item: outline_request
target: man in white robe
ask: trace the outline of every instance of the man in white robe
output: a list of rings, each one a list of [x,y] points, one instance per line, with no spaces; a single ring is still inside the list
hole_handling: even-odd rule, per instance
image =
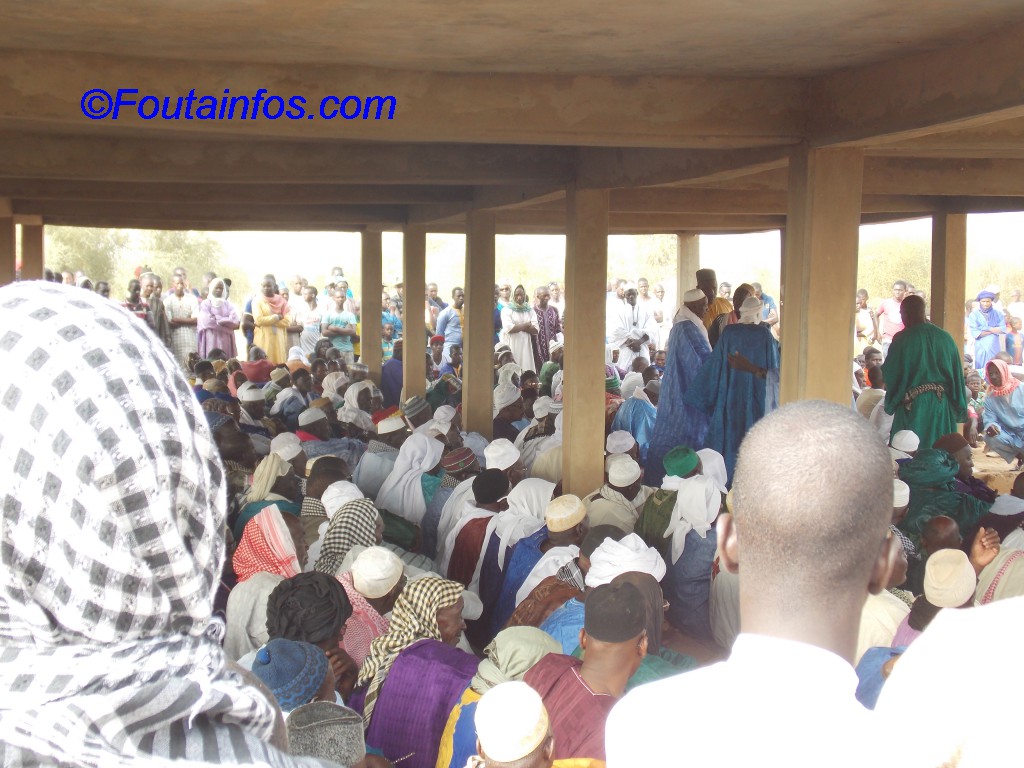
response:
[[[655,340],[658,334],[658,328],[653,315],[644,305],[637,302],[638,292],[635,286],[630,283],[625,290],[625,303],[609,316],[610,326],[609,345],[620,350],[617,365],[622,371],[630,372],[635,357],[643,357],[649,362],[653,355]]]

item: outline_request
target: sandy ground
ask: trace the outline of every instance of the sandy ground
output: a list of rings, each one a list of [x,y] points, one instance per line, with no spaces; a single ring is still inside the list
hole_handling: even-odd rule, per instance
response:
[[[974,473],[976,477],[982,479],[1000,494],[1006,494],[1010,492],[1012,485],[1019,473],[1012,471],[1013,464],[1008,464],[1000,457],[990,457],[985,455],[984,444],[979,442],[979,447],[973,450],[974,460]]]

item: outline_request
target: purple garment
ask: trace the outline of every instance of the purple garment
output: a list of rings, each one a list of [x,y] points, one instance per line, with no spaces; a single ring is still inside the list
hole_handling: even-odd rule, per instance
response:
[[[398,654],[381,688],[366,736],[367,745],[379,749],[391,762],[411,755],[401,763],[402,768],[435,768],[441,739],[449,717],[477,670],[479,661],[476,657],[438,641],[427,639],[413,644]]]
[[[209,298],[200,303],[197,324],[197,333],[198,353],[201,358],[206,359],[210,350],[218,348],[225,352],[229,358],[237,357],[236,345],[234,335],[234,331],[221,326],[220,321],[227,320],[236,325],[241,322],[237,311],[228,301],[224,301],[219,308],[214,308]]]
[[[909,613],[901,622],[894,636],[891,646],[893,648],[909,646],[922,632],[912,628],[909,624]]]

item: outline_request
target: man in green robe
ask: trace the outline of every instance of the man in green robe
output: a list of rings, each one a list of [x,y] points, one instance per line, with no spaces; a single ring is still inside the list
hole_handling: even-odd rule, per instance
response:
[[[912,460],[902,465],[899,470],[899,476],[910,488],[910,504],[906,514],[897,526],[918,545],[925,524],[934,517],[941,515],[949,516],[958,524],[963,540],[970,541],[975,533],[977,524],[991,509],[991,503],[982,501],[967,493],[957,491],[956,481],[960,466],[957,460],[943,449],[925,449],[917,452]],[[890,350],[895,347],[895,340]]]
[[[957,424],[967,420],[967,400],[961,354],[949,333],[926,321],[924,300],[918,296],[907,296],[899,306],[905,328],[894,337],[882,369],[886,390],[884,405],[885,412],[894,416],[890,435],[902,430],[911,430],[919,437],[921,446],[930,446],[943,435],[958,431]]]

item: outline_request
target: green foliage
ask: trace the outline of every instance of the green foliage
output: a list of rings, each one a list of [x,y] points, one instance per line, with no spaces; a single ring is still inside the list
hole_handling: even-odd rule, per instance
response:
[[[929,241],[914,240],[892,237],[861,244],[856,287],[868,290],[871,307],[892,295],[892,284],[897,280],[902,280],[929,294],[931,274],[931,249]],[[853,302],[854,297],[850,296],[848,301]]]
[[[115,275],[128,252],[131,238],[129,231],[93,228],[59,227],[47,226],[45,230],[45,249],[47,266],[54,271],[82,271],[94,281],[109,280]]]

